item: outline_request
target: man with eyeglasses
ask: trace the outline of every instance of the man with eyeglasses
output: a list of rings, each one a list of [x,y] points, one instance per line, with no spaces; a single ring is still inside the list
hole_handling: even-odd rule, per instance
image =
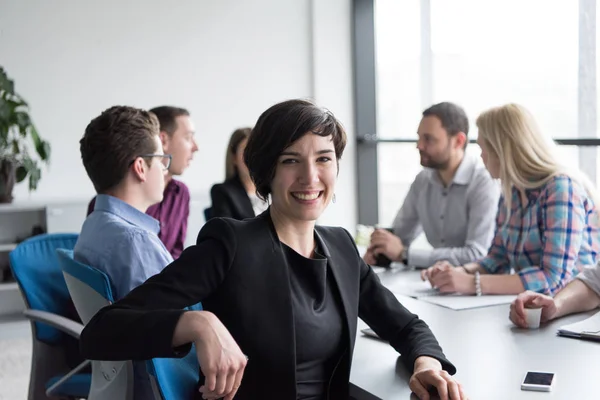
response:
[[[159,221],[160,225],[159,237],[175,260],[183,250],[186,237],[190,203],[189,188],[182,182],[172,177],[181,175],[190,164],[194,154],[198,149],[194,136],[194,126],[189,113],[186,109],[169,106],[160,106],[150,110],[158,119],[160,127],[159,135],[164,152],[172,155],[172,161],[167,167],[168,171],[165,180],[165,187],[162,201],[149,207],[146,213]],[[88,216],[94,209],[94,198],[88,206]]]
[[[107,109],[89,123],[80,142],[80,148],[83,165],[98,194],[95,200],[94,211],[86,218],[74,249],[74,259],[105,272],[110,279],[115,301],[122,298],[153,275],[159,273],[174,259],[158,236],[160,228],[159,221],[147,214],[147,208],[163,201],[166,177],[172,160],[171,155],[163,153],[163,146],[161,142],[159,122],[155,114],[144,110],[123,106],[117,106]],[[146,399],[153,398],[150,382],[143,362],[134,362],[134,399]]]

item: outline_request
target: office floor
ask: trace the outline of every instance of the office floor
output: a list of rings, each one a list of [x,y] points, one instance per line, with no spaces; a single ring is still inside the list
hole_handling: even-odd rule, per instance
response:
[[[27,396],[29,378],[31,359],[31,335],[30,326],[28,322],[20,318],[4,318],[0,320],[0,400],[25,400]]]

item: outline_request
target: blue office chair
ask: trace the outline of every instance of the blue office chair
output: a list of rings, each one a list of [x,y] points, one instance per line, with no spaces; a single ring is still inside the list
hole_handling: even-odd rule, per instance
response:
[[[28,399],[32,400],[47,399],[51,397],[76,398],[87,398],[91,380],[90,374],[79,374],[90,362],[84,361],[74,369],[69,368],[66,348],[70,339],[76,355],[78,347],[78,340],[84,325],[69,318],[76,318],[75,311],[72,306],[69,293],[60,269],[55,249],[62,248],[74,249],[78,234],[43,234],[28,239],[19,244],[9,255],[10,267],[18,285],[26,306],[24,314],[31,322],[33,344],[32,361]]]
[[[146,362],[146,368],[149,374],[152,387],[156,400],[170,400],[189,399],[194,397],[198,380],[199,366],[195,347],[193,343],[190,351],[184,358],[154,358]],[[203,310],[201,302],[185,309],[192,311],[199,311]]]
[[[156,400],[171,400],[190,399],[194,397],[198,380],[199,366],[194,344],[189,352],[184,358],[155,358],[146,362],[146,367],[150,377],[152,386]]]
[[[103,307],[110,305],[113,301],[112,286],[108,277],[104,272],[76,261],[73,257],[73,251],[59,248],[57,252],[59,262],[62,269],[65,281],[78,313],[85,324]],[[132,400],[133,396],[134,381],[132,361],[97,361],[91,361],[92,367],[91,386],[88,399]]]

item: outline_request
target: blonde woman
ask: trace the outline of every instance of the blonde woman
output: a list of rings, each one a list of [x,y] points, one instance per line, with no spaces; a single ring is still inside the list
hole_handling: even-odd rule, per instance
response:
[[[259,198],[256,194],[256,188],[251,178],[247,167],[244,161],[244,152],[251,132],[251,128],[241,128],[235,130],[232,134],[227,148],[226,161],[226,178],[224,182],[219,184],[214,185],[211,189],[211,198],[212,204],[211,217],[226,217],[241,220],[253,217],[265,211],[268,206],[267,202]]]
[[[502,193],[496,220],[497,226],[495,237],[486,257],[476,262],[466,264],[456,268],[446,262],[439,262],[422,273],[422,279],[427,279],[442,292],[456,292],[466,294],[517,294],[526,290],[553,295],[566,285],[585,267],[596,263],[600,249],[600,235],[598,229],[598,214],[595,190],[589,181],[578,172],[568,172],[554,154],[553,143],[543,135],[532,116],[524,107],[514,104],[509,104],[483,112],[476,121],[479,130],[478,143],[482,150],[481,156],[490,174],[501,181]]]

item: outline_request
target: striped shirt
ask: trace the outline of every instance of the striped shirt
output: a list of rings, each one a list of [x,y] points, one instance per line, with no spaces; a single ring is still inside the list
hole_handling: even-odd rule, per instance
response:
[[[599,217],[596,207],[583,186],[575,182],[565,175],[557,175],[542,187],[526,191],[528,203],[523,204],[519,191],[513,187],[511,213],[507,216],[504,196],[500,199],[496,223],[496,233],[487,256],[477,263],[491,274],[510,273],[513,268],[520,278],[525,289],[552,295],[556,293],[570,281],[585,267],[596,265],[600,248]]]

